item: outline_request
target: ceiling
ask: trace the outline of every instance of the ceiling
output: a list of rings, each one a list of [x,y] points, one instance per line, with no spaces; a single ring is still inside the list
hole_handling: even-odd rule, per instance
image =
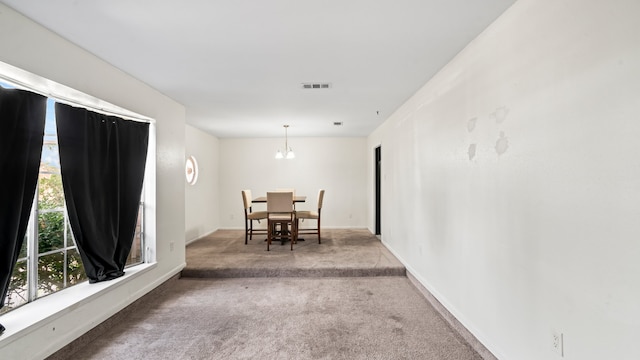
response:
[[[186,106],[187,123],[221,138],[234,137],[275,137],[284,135],[283,124],[289,124],[288,136],[367,136],[516,0],[192,0],[188,1],[166,0],[0,0],[0,1]],[[302,83],[329,83],[329,89],[303,89]]]

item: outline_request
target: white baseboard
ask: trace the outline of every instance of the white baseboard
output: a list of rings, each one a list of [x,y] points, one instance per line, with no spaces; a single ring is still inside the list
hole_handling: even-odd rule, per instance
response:
[[[191,243],[201,239],[214,233],[221,229],[215,229],[213,230],[208,232],[204,234],[202,234],[196,237],[189,240],[185,240],[185,246],[190,244]]]
[[[380,242],[406,267],[407,276],[412,283],[449,324],[454,330],[459,333],[481,357],[486,360],[497,360],[503,358],[497,350],[491,346],[487,339],[481,335],[479,331],[473,327],[468,325],[469,323],[446,299],[445,297],[436,290],[409,265],[402,257],[383,241]]]

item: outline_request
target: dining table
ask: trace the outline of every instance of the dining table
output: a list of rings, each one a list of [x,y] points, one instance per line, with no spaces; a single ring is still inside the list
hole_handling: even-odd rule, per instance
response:
[[[252,200],[252,203],[267,203],[267,197],[265,196],[259,196]],[[295,203],[305,202],[306,200],[306,196],[294,196],[293,201]]]
[[[267,196],[261,196],[254,198],[251,203],[267,203]],[[306,196],[294,196],[293,199],[294,205],[295,207],[295,203],[302,203],[306,201]],[[298,238],[297,241],[305,241],[305,239],[303,238]],[[281,243],[284,244],[284,242]]]

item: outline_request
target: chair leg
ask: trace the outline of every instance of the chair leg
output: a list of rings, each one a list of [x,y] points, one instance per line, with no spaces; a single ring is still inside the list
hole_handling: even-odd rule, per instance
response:
[[[291,234],[290,238],[291,244],[291,252],[293,249],[293,245],[295,241],[297,243],[297,221],[296,222],[295,220],[291,222]]]
[[[267,250],[268,252],[270,247],[271,241],[273,228],[272,230],[272,224],[269,220],[268,224],[267,229],[268,227],[267,245]]]
[[[252,240],[253,230],[253,220],[250,220],[249,233],[249,240]]]
[[[281,239],[281,245],[284,245],[284,242],[291,238],[291,234],[289,230],[289,224],[285,222],[284,222],[280,224],[281,228],[281,236],[280,241]]]
[[[248,221],[245,217],[245,245],[249,244],[248,243],[248,234],[249,228],[248,230],[248,225],[247,221]]]
[[[318,242],[320,245],[321,243],[321,232],[320,228],[321,230],[320,223],[320,218],[318,218],[317,223]]]

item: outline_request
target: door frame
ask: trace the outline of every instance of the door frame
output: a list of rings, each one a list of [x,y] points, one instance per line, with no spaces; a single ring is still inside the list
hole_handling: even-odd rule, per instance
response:
[[[381,191],[382,169],[381,144],[374,149],[374,156],[375,178],[375,182],[374,186],[375,190],[375,235],[381,235]]]

